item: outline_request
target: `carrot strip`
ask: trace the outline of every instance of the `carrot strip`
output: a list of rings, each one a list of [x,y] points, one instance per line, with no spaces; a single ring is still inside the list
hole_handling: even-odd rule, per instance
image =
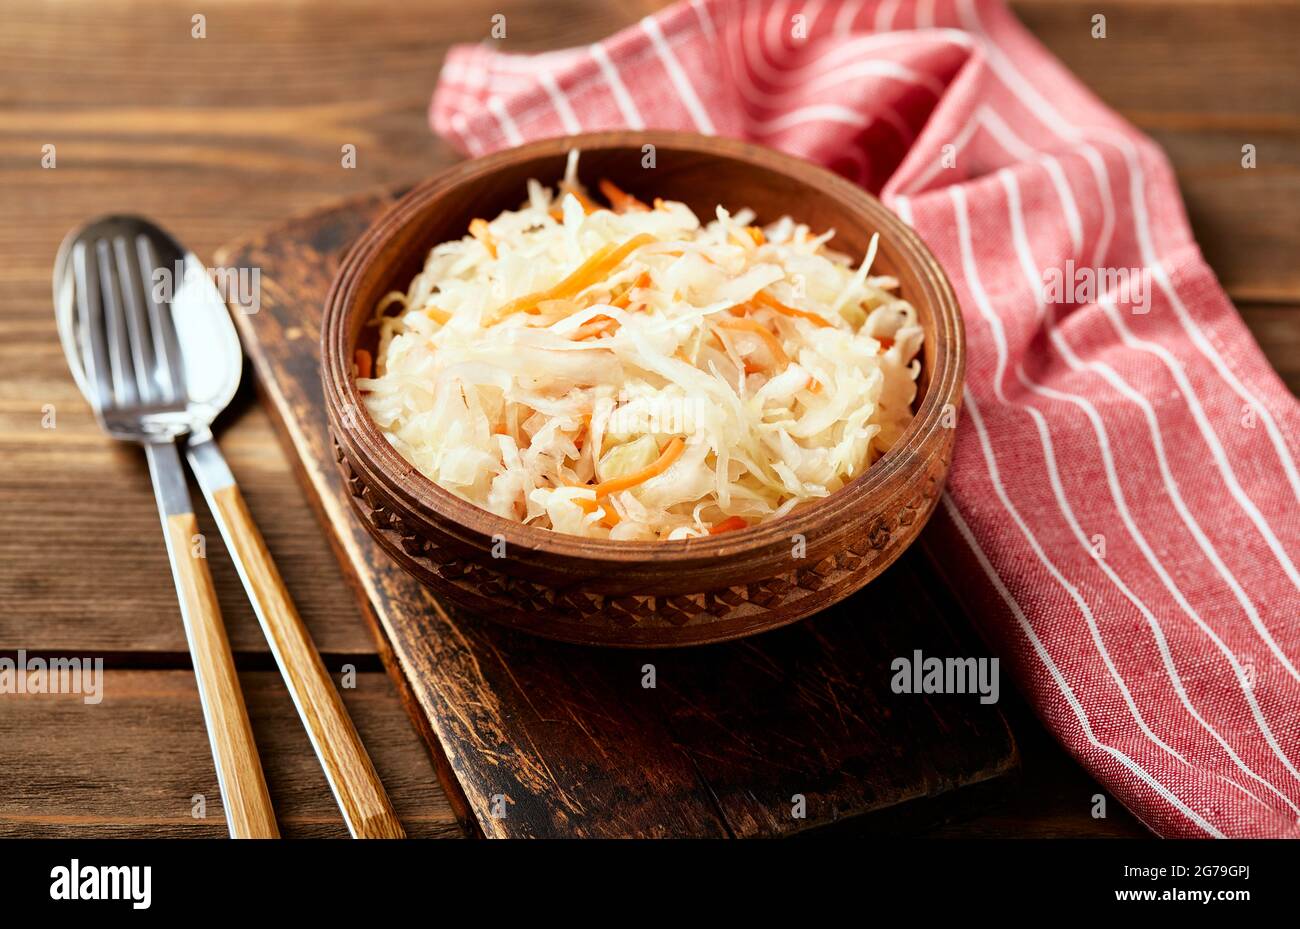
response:
[[[425,308],[424,312],[427,317],[444,326],[452,317],[450,313],[435,306],[429,306]]]
[[[580,341],[609,332],[613,331],[620,327],[619,321],[607,316],[600,315],[580,326],[575,330],[571,338],[575,341]]]
[[[754,362],[747,358],[742,358],[742,367],[743,371],[746,375],[758,373],[766,369],[765,367]],[[726,351],[726,346],[721,338],[714,332],[709,332],[711,343],[721,350]]]
[[[571,194],[578,200],[584,211],[588,215],[602,208],[576,187],[562,187],[560,193],[561,203],[557,203],[550,211],[550,216],[558,221],[563,219],[562,199],[565,194]]]
[[[647,467],[633,473],[599,483],[593,488],[597,498],[625,490],[645,482],[663,473],[681,456],[685,447],[684,441],[679,437],[674,437],[663,450],[658,459]]]
[[[531,312],[542,302],[572,297],[597,282],[615,268],[634,251],[655,241],[653,235],[642,233],[619,246],[606,245],[599,249],[568,276],[555,285],[543,291],[521,297],[504,305],[496,311],[493,318],[498,319],[520,311]]]
[[[814,313],[791,307],[777,300],[766,292],[760,292],[753,297],[755,302],[772,309],[783,315],[805,319],[813,323],[820,328],[832,327],[832,324],[822,317]]]
[[[495,315],[497,319],[522,311],[530,311],[543,301],[561,298],[571,291],[576,292],[586,285],[575,287],[598,271],[613,251],[613,246],[606,245],[596,251],[568,276],[549,289],[526,295],[508,303],[499,308]]]
[[[610,258],[608,265],[610,269],[614,268],[633,252],[640,248],[655,242],[655,237],[647,233],[642,233],[634,237],[614,251]]]
[[[753,320],[746,318],[721,319],[716,323],[717,327],[752,333],[759,336],[764,342],[769,351],[773,355],[778,367],[783,368],[791,361],[776,336],[765,327]]]
[[[649,286],[651,279],[648,272],[642,272],[629,288],[610,302],[610,305],[620,308],[626,308],[630,305],[632,289],[643,289]]]
[[[371,377],[372,373],[372,357],[370,352],[364,349],[356,349],[354,355],[354,359],[357,369],[357,379],[367,379]]]
[[[483,243],[492,258],[497,259],[497,250],[496,243],[486,220],[477,217],[469,223],[469,232],[474,238]]]
[[[598,501],[584,498],[575,498],[574,503],[586,513],[590,514],[599,509],[603,509],[604,513],[601,519],[602,523],[611,528],[617,525],[621,520],[611,504],[603,504]]]
[[[755,246],[760,246],[766,241],[761,229],[753,226],[742,227],[738,230],[733,228],[730,233],[738,240],[741,245],[745,244],[747,239]]]
[[[752,320],[745,318],[725,320],[717,322],[720,327],[748,331],[760,335],[782,369],[791,362],[781,346],[779,341],[769,330]],[[751,374],[761,372],[764,368],[746,358],[743,365],[744,374]],[[815,378],[810,378],[809,391],[814,394],[819,394],[824,386]],[[749,305],[747,304],[731,308],[730,312],[735,316],[741,316]],[[714,339],[718,341],[715,334]]]
[[[651,208],[634,196],[623,191],[612,182],[606,179],[601,179],[598,185],[601,192],[610,202],[615,212],[620,213],[631,211],[647,211]]]
[[[714,535],[746,528],[748,528],[748,523],[744,518],[737,516],[731,516],[709,528],[709,534]]]
[[[584,193],[576,188],[568,188],[566,192],[572,194],[579,202],[582,206],[585,212],[589,214],[602,209],[599,205],[592,200]]]

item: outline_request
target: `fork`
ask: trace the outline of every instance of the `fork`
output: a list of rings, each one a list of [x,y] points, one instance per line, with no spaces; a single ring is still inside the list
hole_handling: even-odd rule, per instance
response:
[[[229,831],[234,838],[276,838],[278,830],[207,562],[202,553],[195,554],[198,528],[176,440],[186,432],[184,383],[178,363],[177,337],[167,307],[158,301],[149,283],[157,263],[149,240],[108,226],[102,235],[77,240],[72,251],[78,321],[86,383],[98,420],[111,437],[141,444],[146,454],[192,660]]]

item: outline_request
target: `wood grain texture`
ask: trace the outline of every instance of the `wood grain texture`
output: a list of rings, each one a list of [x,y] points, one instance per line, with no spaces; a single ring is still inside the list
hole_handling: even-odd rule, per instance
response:
[[[105,655],[128,666],[186,668],[186,648],[143,462],[137,452],[103,439],[66,372],[50,308],[50,265],[66,230],[96,214],[127,209],[155,217],[207,259],[219,245],[337,198],[423,177],[456,158],[426,127],[427,102],[448,44],[483,39],[495,11],[509,16],[508,51],[534,51],[593,41],[645,14],[659,0],[459,0],[343,0],[279,4],[265,0],[210,0],[202,5],[210,27],[204,41],[190,39],[190,11],[163,0],[18,2],[0,5],[0,456],[0,646]],[[1300,3],[1257,0],[1118,0],[1099,10],[1083,0],[1011,0],[1037,38],[1105,101],[1164,146],[1176,169],[1197,240],[1260,343],[1293,391],[1300,391],[1300,280],[1293,257],[1300,249],[1297,199],[1300,195],[1300,79],[1290,37],[1300,31]],[[176,790],[207,777],[216,792],[191,674],[177,669],[169,689],[142,671],[149,693],[125,711],[0,698],[0,820],[7,835],[225,834],[221,815],[155,827],[160,760]],[[328,667],[376,667],[375,647],[248,378],[222,423],[221,444]],[[232,644],[241,663],[264,670],[244,675],[245,691],[282,829],[287,836],[346,834],[290,700],[271,669],[263,637],[222,546],[212,544],[208,556]],[[1113,808],[1109,820],[1092,820],[1087,809],[1097,789],[1024,712],[1013,719],[1026,762],[1015,795],[985,813],[957,809],[937,835],[1052,835],[1141,834],[1141,828]],[[431,783],[430,764],[384,675],[373,674],[378,690],[342,692],[410,835],[456,835],[451,804]],[[1108,15],[1110,37],[1092,40],[1089,17],[1100,10]],[[338,153],[345,142],[359,145],[356,170],[341,169]],[[1258,142],[1259,168],[1241,169],[1240,145]],[[41,169],[42,145],[57,144],[58,169]],[[216,540],[211,520],[201,512],[200,529]],[[47,406],[56,414],[57,428],[43,427]]]
[[[244,342],[310,489],[384,639],[421,727],[433,736],[455,779],[444,786],[463,795],[472,826],[490,836],[778,836],[879,815],[880,830],[929,822],[931,804],[954,789],[992,785],[1017,767],[1015,744],[998,711],[971,698],[936,701],[891,693],[889,662],[918,648],[930,654],[972,654],[934,600],[935,579],[921,559],[907,554],[868,589],[803,623],[744,641],[678,652],[608,651],[548,642],[501,628],[436,598],[396,565],[350,512],[350,492],[333,463],[319,375],[319,340],[286,337],[289,330],[319,331],[324,291],[345,247],[390,200],[382,197],[315,214],[222,255],[222,262],[262,267],[276,294],[254,315],[236,316]],[[805,798],[806,816],[792,816],[796,795]]]
[[[1242,316],[1254,335],[1268,360],[1293,394],[1300,395],[1300,305],[1252,305],[1240,307]]]
[[[1295,303],[1300,289],[1300,270],[1291,259],[1300,224],[1293,222],[1279,234],[1279,221],[1300,215],[1300,58],[1295,54],[1294,37],[1300,33],[1300,4],[1287,0],[1130,0],[1102,6],[1090,0],[1011,0],[1014,12],[1090,89],[1164,148],[1174,165],[1197,242],[1234,300]],[[1092,16],[1106,14],[1106,38],[1092,38]],[[1253,169],[1242,165],[1242,145],[1255,145],[1258,161]]]
[[[204,557],[193,554],[198,525],[192,513],[166,516],[167,545],[170,553],[210,744],[232,838],[277,838],[279,832],[220,612],[220,607]]]
[[[92,837],[227,838],[228,832],[192,672],[185,670],[134,670],[107,663],[98,703],[85,703],[80,693],[0,697],[0,837]],[[287,838],[348,838],[348,831],[278,671],[240,672],[241,683],[282,835]],[[388,790],[398,816],[412,838],[456,838],[462,834],[447,802],[432,776],[425,747],[412,727],[387,675],[379,670],[339,676],[344,701]]]
[[[359,238],[332,284],[324,309],[321,369],[333,446],[354,507],[389,555],[439,596],[474,613],[539,635],[580,644],[667,647],[717,642],[766,631],[817,613],[865,586],[913,543],[938,502],[951,460],[963,388],[966,346],[960,312],[945,274],[918,237],[874,197],[829,171],[761,146],[681,132],[604,132],[542,141],[463,163],[410,191]],[[588,177],[607,178],[647,203],[657,197],[684,202],[703,217],[719,208],[754,210],[761,226],[792,214],[815,230],[835,229],[837,249],[861,255],[876,241],[875,271],[896,278],[924,333],[913,421],[886,455],[831,496],[798,508],[787,516],[713,538],[643,542],[590,539],[526,525],[482,510],[427,479],[401,457],[366,412],[355,382],[353,359],[359,347],[375,353],[374,308],[386,293],[404,290],[431,247],[462,236],[472,217],[515,206],[531,179],[552,186],[563,178],[568,150],[580,147]],[[641,153],[647,144],[657,151],[654,171],[644,170]]]
[[[246,585],[285,681],[353,837],[359,838],[401,838],[405,836],[383,786],[317,650],[306,629],[237,486],[233,485],[213,491],[214,513],[245,576]]]
[[[8,399],[0,398],[0,457],[13,466],[0,470],[0,591],[8,608],[0,611],[0,649],[37,648],[138,654],[146,663],[184,656],[187,649],[168,575],[169,569],[144,459],[135,448],[105,439],[68,375],[58,345],[49,311],[49,374],[24,383],[3,374]],[[371,637],[357,617],[331,553],[284,460],[268,422],[253,403],[253,386],[249,377],[219,433],[221,445],[291,589],[321,651],[331,656],[373,652]],[[238,653],[267,653],[267,644],[211,517],[201,512],[198,527],[208,541],[208,559],[232,647]],[[42,427],[43,409],[49,405],[55,428]],[[13,316],[0,314],[0,327],[13,331]],[[66,382],[46,389],[60,373]],[[201,499],[196,486],[191,486],[192,499]]]

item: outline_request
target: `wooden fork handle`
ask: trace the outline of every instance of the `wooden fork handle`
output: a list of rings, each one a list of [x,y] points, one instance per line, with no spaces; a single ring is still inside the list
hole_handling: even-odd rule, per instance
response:
[[[170,559],[229,830],[232,838],[279,838],[278,829],[241,691],[196,519],[189,502],[179,455],[173,444],[146,446],[157,494]]]
[[[214,445],[207,449],[203,443],[191,443],[189,456],[266,636],[351,833],[355,838],[403,838],[405,834],[382,784],[322,660],[290,596],[238,488],[223,462],[217,469],[211,455],[221,455]]]

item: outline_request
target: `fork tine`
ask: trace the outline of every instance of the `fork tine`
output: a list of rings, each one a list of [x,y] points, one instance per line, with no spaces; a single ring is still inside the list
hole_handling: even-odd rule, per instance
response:
[[[114,404],[119,407],[136,406],[138,392],[126,321],[117,279],[116,266],[108,240],[101,239],[96,242],[96,249],[101,289],[101,302],[107,336]]]
[[[75,244],[72,255],[78,331],[81,342],[85,381],[92,392],[92,404],[101,412],[113,406],[113,393],[105,323],[100,298],[101,292],[96,252],[80,241]]]
[[[146,313],[141,270],[137,264],[134,253],[125,236],[114,236],[113,248],[117,269],[117,276],[127,323],[128,340],[141,402],[146,405],[157,403],[161,394],[158,364],[154,349],[152,333]]]
[[[159,371],[163,391],[162,402],[173,403],[185,398],[185,388],[178,339],[171,313],[172,307],[170,303],[165,304],[156,299],[154,288],[146,284],[146,299],[148,314]],[[159,266],[153,244],[148,236],[141,234],[136,237],[137,255],[143,279],[152,282],[154,272]],[[173,277],[171,292],[173,301],[183,281],[175,279],[179,269],[163,269]]]

